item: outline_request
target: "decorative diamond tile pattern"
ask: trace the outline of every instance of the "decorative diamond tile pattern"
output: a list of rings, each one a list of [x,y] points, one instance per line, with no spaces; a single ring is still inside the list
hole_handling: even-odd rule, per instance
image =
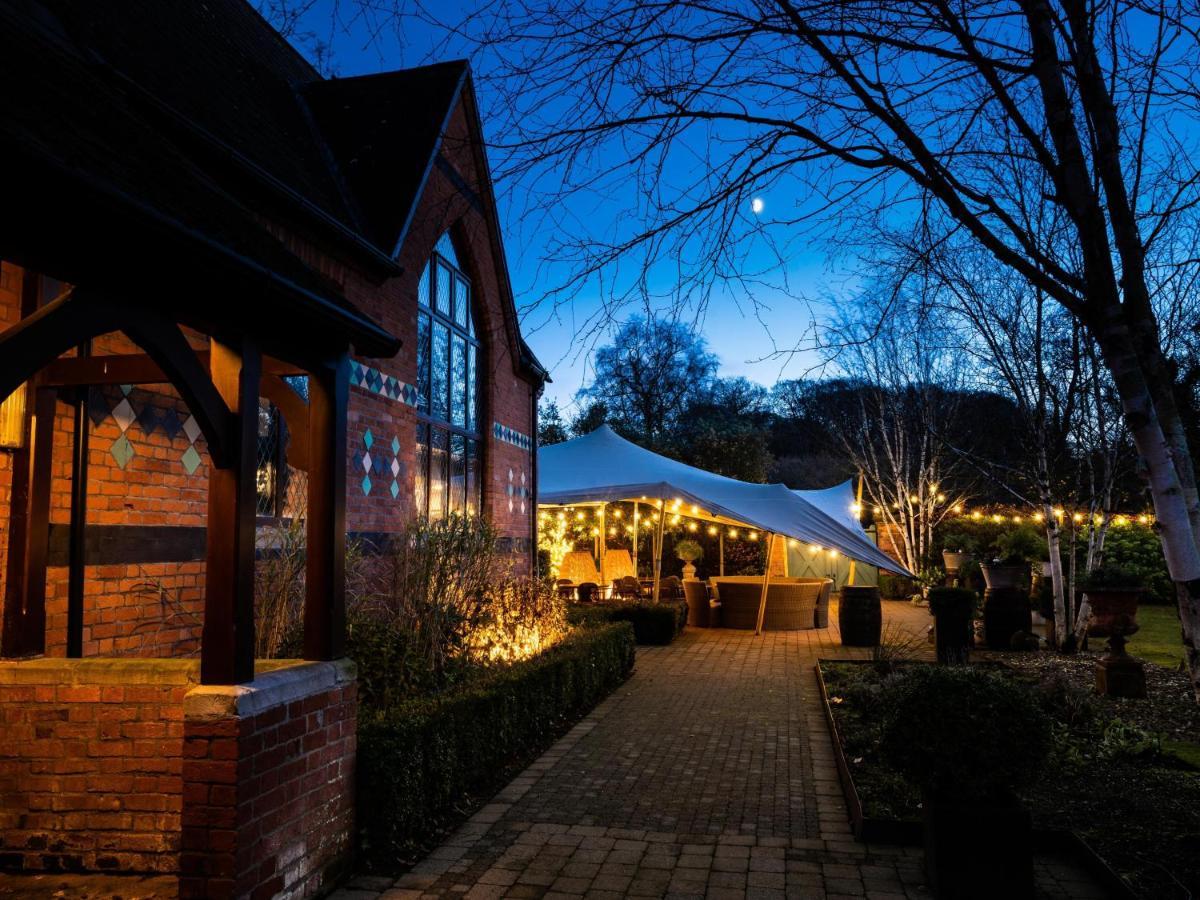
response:
[[[494,422],[493,429],[493,436],[497,439],[503,441],[526,451],[530,451],[533,446],[532,438],[514,429],[508,427],[499,422]]]
[[[112,410],[113,417],[123,434],[136,419],[136,415],[128,399],[122,399]]]
[[[364,476],[361,484],[364,495],[369,495],[371,491],[372,485],[371,480],[369,476]]]
[[[369,452],[374,442],[374,437],[369,427],[364,434],[363,441]]]
[[[413,406],[417,404],[417,392],[415,387],[378,370],[352,360],[350,368],[350,383],[375,394]]]
[[[176,410],[173,406],[169,406],[162,414],[159,420],[159,425],[163,430],[169,440],[173,442],[178,435],[182,430],[183,425]]]
[[[181,461],[188,475],[193,475],[203,460],[194,445],[190,445],[181,458]]]
[[[195,443],[201,432],[200,427],[194,417],[189,415],[183,424],[182,428],[190,443]]]
[[[113,443],[110,451],[116,463],[123,471],[135,454],[133,446],[124,433]]]
[[[400,488],[397,480],[392,480],[390,487],[390,492],[393,499],[397,498]]]

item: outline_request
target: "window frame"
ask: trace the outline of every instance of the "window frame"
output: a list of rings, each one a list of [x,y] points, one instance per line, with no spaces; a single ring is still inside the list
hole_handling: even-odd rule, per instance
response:
[[[447,256],[440,248],[451,239],[446,233],[434,247],[422,272],[417,294],[417,392],[413,503],[418,515],[430,516],[433,499],[434,429],[444,431],[446,442],[444,471],[446,493],[436,514],[441,517],[456,511],[451,496],[454,473],[451,452],[457,436],[466,452],[462,461],[461,513],[478,516],[483,514],[482,460],[486,437],[481,412],[483,393],[479,384],[483,346],[476,323],[475,285],[455,258]],[[459,399],[465,424],[455,425],[455,369],[456,347],[467,348],[464,360],[463,397]],[[441,379],[434,378],[434,349],[439,328],[447,335],[445,372]],[[433,387],[440,380],[445,386],[446,418],[434,415]],[[452,294],[443,302],[439,292],[440,274],[443,267],[448,270]],[[460,285],[465,285],[466,294],[462,324],[455,319],[456,304],[463,304]],[[423,317],[428,317],[427,341],[421,341]],[[473,468],[470,450],[473,446],[475,451]]]

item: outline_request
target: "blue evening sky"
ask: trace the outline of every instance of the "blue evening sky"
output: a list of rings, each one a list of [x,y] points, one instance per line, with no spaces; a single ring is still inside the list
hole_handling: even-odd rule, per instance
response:
[[[781,267],[765,245],[752,245],[744,260],[747,270],[762,273],[751,305],[743,294],[719,287],[697,324],[721,362],[721,374],[744,376],[769,386],[779,379],[811,374],[819,360],[811,351],[779,352],[807,343],[814,309],[819,313],[826,307],[812,298],[835,296],[853,282],[844,272],[833,272],[820,246],[800,239],[786,249],[787,266]],[[522,316],[524,336],[554,378],[546,393],[566,411],[572,410],[576,392],[588,382],[590,351],[613,330],[611,322],[599,330],[588,327],[601,308],[599,297],[586,293],[559,307],[543,298],[566,277],[566,267],[546,261],[546,247],[554,229],[568,222],[585,229],[604,216],[605,201],[587,209],[575,208],[562,215],[533,214],[507,192],[503,183],[496,185],[510,273]],[[370,21],[353,0],[314,0],[299,21],[291,39],[311,58],[318,43],[325,55],[319,64],[328,73],[348,77],[466,56],[465,45],[436,26],[406,17],[400,35],[386,16]],[[761,218],[768,222],[773,210],[791,216],[805,203],[795,192],[778,185],[761,195]],[[438,10],[439,19],[457,21],[479,0],[447,0]],[[489,99],[486,84],[477,84],[486,138],[495,139],[494,128],[489,128]],[[654,270],[651,278],[668,279],[671,272]],[[487,60],[472,59],[474,69],[479,70]],[[650,285],[656,293],[671,285]],[[773,285],[786,285],[786,292]]]

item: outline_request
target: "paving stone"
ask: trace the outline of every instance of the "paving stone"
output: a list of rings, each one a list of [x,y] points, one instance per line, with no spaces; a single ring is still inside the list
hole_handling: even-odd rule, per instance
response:
[[[639,648],[635,675],[497,795],[506,802],[490,803],[388,891],[386,896],[546,898],[550,900],[617,900],[628,895],[686,900],[733,898],[927,899],[920,847],[865,846],[852,837],[813,669],[816,659],[863,655],[839,646],[834,628],[756,636],[744,632],[690,629],[669,647]],[[1074,899],[1104,895],[1087,875],[1068,861],[1046,859],[1036,869],[1041,897]],[[885,603],[885,619],[922,635],[930,622],[927,611],[901,603]]]

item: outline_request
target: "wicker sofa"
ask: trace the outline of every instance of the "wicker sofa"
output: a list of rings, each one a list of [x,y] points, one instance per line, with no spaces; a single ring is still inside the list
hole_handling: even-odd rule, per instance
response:
[[[828,623],[828,607],[832,586],[831,579],[778,577],[770,579],[763,625],[764,630],[798,630],[826,627]],[[711,579],[716,598],[720,602],[719,623],[722,627],[753,630],[756,626],[762,587],[762,576],[730,576]]]

